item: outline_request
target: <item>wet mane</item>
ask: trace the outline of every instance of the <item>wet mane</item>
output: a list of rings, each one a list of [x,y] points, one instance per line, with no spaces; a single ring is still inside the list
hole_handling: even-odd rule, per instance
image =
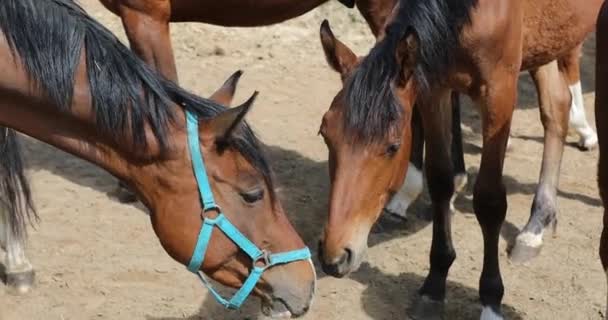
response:
[[[214,117],[226,108],[212,101],[187,92],[155,72],[118,40],[109,30],[93,19],[74,0],[1,0],[0,5],[0,28],[13,53],[24,66],[34,84],[40,88],[56,106],[64,112],[69,112],[72,104],[76,69],[79,65],[82,49],[86,50],[86,66],[96,124],[99,131],[119,142],[124,141],[124,136],[132,136],[133,150],[145,150],[147,146],[145,136],[146,125],[150,128],[164,152],[168,149],[168,126],[177,112],[182,112],[184,107],[204,118]],[[272,193],[274,189],[269,165],[252,130],[245,123],[237,137],[227,142],[227,146],[240,152],[263,176]]]
[[[393,92],[392,85],[402,68],[396,58],[396,51],[399,43],[410,29],[415,30],[419,39],[419,52],[413,74],[419,98],[424,99],[434,85],[441,81],[441,77],[448,69],[452,63],[454,51],[458,48],[460,31],[465,24],[470,22],[470,11],[476,5],[478,0],[399,0],[396,18],[386,26],[385,37],[373,47],[368,55],[354,72],[346,87],[346,102],[348,106],[345,113],[344,124],[348,136],[366,143],[371,143],[387,137],[388,130],[401,116],[401,107]]]

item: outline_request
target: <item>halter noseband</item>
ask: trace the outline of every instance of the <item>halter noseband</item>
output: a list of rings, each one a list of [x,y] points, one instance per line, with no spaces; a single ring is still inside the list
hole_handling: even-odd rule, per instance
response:
[[[199,143],[198,118],[193,112],[186,111],[189,150],[191,155],[193,169],[198,186],[203,208],[201,216],[203,222],[193,254],[188,266],[188,270],[196,274],[218,302],[229,309],[238,309],[251,293],[264,271],[274,266],[312,258],[310,251],[307,247],[301,249],[280,253],[271,253],[265,250],[261,250],[235,227],[222,212],[221,208],[215,203],[205,167]],[[243,251],[252,259],[252,268],[247,279],[230,300],[223,298],[213,287],[200,270],[214,227],[217,227]],[[203,217],[207,211],[217,211],[218,215],[214,218]],[[258,266],[258,262],[262,262],[263,266]]]

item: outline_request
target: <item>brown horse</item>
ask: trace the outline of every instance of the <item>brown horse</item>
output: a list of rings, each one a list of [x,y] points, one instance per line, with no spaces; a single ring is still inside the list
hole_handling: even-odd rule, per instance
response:
[[[596,44],[596,90],[595,103],[596,125],[598,131],[599,149],[598,183],[604,208],[603,227],[600,244],[600,255],[602,264],[608,279],[608,127],[606,127],[608,119],[608,2],[605,2],[600,12],[597,23]]]
[[[520,70],[530,70],[540,88],[541,119],[545,128],[545,147],[541,182],[533,205],[547,214],[541,222],[544,226],[554,219],[553,201],[567,128],[570,99],[567,81],[561,74],[556,60],[574,50],[594,27],[601,0],[587,1],[583,7],[575,0],[530,0],[508,1],[473,0],[400,0],[386,26],[384,36],[364,59],[358,59],[352,51],[334,37],[326,22],[321,26],[321,40],[330,65],[342,75],[344,87],[336,96],[323,118],[320,131],[328,147],[331,184],[329,214],[320,254],[325,271],[336,276],[342,276],[356,269],[362,260],[368,233],[383,205],[398,189],[404,179],[410,158],[412,106],[416,103],[423,124],[426,147],[425,167],[433,212],[433,236],[430,255],[430,271],[420,290],[421,300],[415,311],[424,315],[437,314],[445,296],[447,273],[456,256],[451,239],[450,200],[454,191],[453,168],[450,149],[452,113],[449,106],[451,92],[455,91],[469,95],[479,105],[482,119],[483,147],[481,163],[474,190],[474,210],[482,231],[484,242],[484,260],[479,286],[483,319],[501,319],[500,308],[504,290],[499,267],[498,242],[507,207],[506,193],[502,178],[504,157],[517,95],[517,83]]]
[[[0,3],[0,70],[0,125],[14,129],[96,164],[127,183],[136,193],[149,210],[153,228],[166,252],[179,263],[188,264],[192,256],[203,221],[213,216],[214,212],[203,210],[188,147],[184,112],[198,115],[200,143],[192,142],[190,146],[199,146],[204,156],[211,190],[227,218],[254,244],[268,252],[287,251],[304,247],[303,242],[291,225],[274,193],[272,174],[258,141],[243,119],[254,99],[237,108],[227,109],[210,100],[199,98],[161,78],[102,26],[91,18],[71,0],[5,0]],[[263,273],[261,282],[253,289],[272,313],[303,315],[309,308],[314,291],[315,273],[310,261],[298,261],[276,266]],[[252,266],[252,260],[220,231],[214,229],[200,270],[221,283],[233,287],[241,287]],[[213,96],[220,101],[226,101],[226,89]]]

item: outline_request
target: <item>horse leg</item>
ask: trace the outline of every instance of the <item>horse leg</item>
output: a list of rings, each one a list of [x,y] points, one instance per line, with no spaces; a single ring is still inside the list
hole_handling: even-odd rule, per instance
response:
[[[451,237],[451,217],[450,202],[454,192],[453,165],[451,159],[450,145],[452,137],[450,127],[452,113],[447,105],[450,100],[450,92],[448,91],[436,96],[441,97],[438,101],[441,105],[439,110],[436,106],[419,108],[423,122],[426,148],[425,153],[425,170],[429,192],[432,202],[433,224],[433,234],[430,255],[430,270],[419,292],[421,299],[414,309],[415,316],[419,318],[441,318],[443,302],[445,297],[446,283],[448,272],[456,256]]]
[[[415,106],[412,117],[412,148],[410,162],[405,180],[399,192],[393,196],[391,200],[385,208],[386,211],[402,218],[406,218],[406,211],[414,200],[422,193],[424,186],[424,180],[422,172],[424,148],[424,130],[417,107]],[[454,180],[455,192],[450,202],[450,208],[454,212],[454,202],[458,193],[466,186],[468,177],[466,171],[463,149],[462,138],[460,110],[460,101],[458,93],[453,92],[451,101],[452,105],[452,141],[451,145],[452,161],[455,173]]]
[[[357,8],[368,24],[374,36],[377,38],[381,37],[381,33],[383,33],[385,24],[398,0],[356,0],[355,3]]]
[[[385,207],[385,211],[404,219],[406,218],[407,210],[411,204],[419,195],[423,191],[424,184],[422,171],[424,143],[424,131],[418,108],[414,106],[411,123],[412,127],[412,148],[410,162],[404,183],[400,189],[391,199]]]
[[[578,144],[581,149],[586,150],[594,148],[597,144],[597,134],[590,125],[587,120],[585,109],[583,96],[580,79],[580,58],[582,50],[582,44],[560,59],[559,60],[559,64],[560,70],[566,77],[572,97],[569,123],[570,127],[574,129],[579,136],[579,140]]]
[[[597,25],[598,35],[596,39],[596,51],[597,55],[596,68],[596,86],[595,109],[595,115],[596,127],[598,131],[599,143],[598,185],[604,208],[603,223],[603,229],[600,242],[600,258],[608,280],[608,58],[608,38],[605,32],[608,32],[608,2],[603,5],[600,12]],[[608,308],[606,312],[605,316],[608,315]]]
[[[177,82],[178,78],[176,68],[171,42],[169,22],[170,18],[170,5],[169,1],[154,1],[153,4],[146,5],[142,8],[134,8],[127,6],[121,6],[119,12],[132,50],[149,65],[154,68],[167,79]]]
[[[476,100],[482,107],[483,148],[479,173],[474,188],[474,210],[483,235],[484,247],[484,255],[483,266],[479,284],[479,291],[482,307],[481,320],[498,319],[503,319],[500,311],[504,288],[500,272],[498,246],[501,227],[506,215],[507,205],[506,192],[503,180],[503,166],[513,111],[516,103],[518,74],[511,69],[504,69],[494,70],[492,76],[488,78],[488,86]]]
[[[30,290],[34,282],[35,274],[31,264],[25,255],[25,240],[22,235],[16,235],[12,229],[7,215],[8,211],[1,207],[0,212],[0,243],[5,251],[4,266],[4,274],[6,283],[15,294],[25,294]]]
[[[532,205],[531,215],[526,225],[518,236],[510,253],[511,262],[519,263],[526,262],[538,255],[541,249],[543,240],[543,231],[548,225],[557,223],[557,207],[556,203],[557,193],[557,188],[564,145],[568,127],[568,109],[570,105],[570,96],[565,78],[559,71],[557,60],[530,72],[537,88],[542,121],[545,133],[544,138],[544,148],[541,172],[539,182]]]
[[[455,191],[450,203],[450,207],[452,211],[455,211],[453,205],[458,193],[462,191],[466,185],[468,180],[464,158],[463,142],[461,126],[461,113],[459,93],[453,92],[451,97],[452,101],[452,132],[451,155],[454,168],[454,183]]]

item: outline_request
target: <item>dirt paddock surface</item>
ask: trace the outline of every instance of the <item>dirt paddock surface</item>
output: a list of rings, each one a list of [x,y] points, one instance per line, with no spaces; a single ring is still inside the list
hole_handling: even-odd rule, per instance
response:
[[[29,171],[42,221],[29,235],[28,254],[37,272],[36,288],[24,296],[13,296],[0,284],[0,320],[134,319],[157,320],[190,319],[261,319],[258,299],[251,299],[241,311],[225,311],[183,266],[175,262],[163,251],[152,230],[149,219],[141,205],[122,205],[109,195],[116,181],[102,170],[41,143],[25,138]],[[222,28],[201,24],[172,25],[173,41],[181,84],[201,95],[209,95],[235,70],[244,69],[236,101],[243,101],[255,90],[262,92],[248,118],[267,146],[280,184],[279,193],[293,222],[310,247],[315,249],[324,220],[328,195],[327,152],[321,138],[316,135],[323,114],[340,85],[339,76],[326,66],[318,38],[319,25],[324,18],[329,18],[336,35],[360,54],[365,54],[374,41],[356,10],[348,10],[335,2],[287,23],[263,28]],[[541,164],[542,134],[534,88],[527,76],[521,76],[519,105],[514,117],[512,147],[506,160],[505,176],[509,207],[501,241],[501,266],[506,289],[503,310],[507,319],[602,319],[607,284],[598,257],[602,210],[596,186],[597,151],[581,152],[573,146],[577,138],[571,136],[564,155],[559,192],[559,225],[555,239],[548,232],[541,256],[525,267],[508,264],[505,251],[507,244],[527,220]],[[383,232],[371,234],[367,259],[359,271],[344,279],[329,278],[320,272],[316,298],[313,307],[303,319],[407,319],[407,311],[428,270],[431,228],[429,223],[418,217],[428,205],[428,198],[423,198],[411,209],[408,221],[395,226],[382,225]],[[446,319],[475,319],[479,314],[477,286],[482,264],[482,241],[480,229],[472,212],[471,187],[456,200],[453,236],[458,257],[449,274]],[[480,159],[479,117],[467,106],[463,119],[466,157],[470,181],[474,180]],[[588,115],[592,122],[594,47],[593,41],[588,41],[583,60],[583,86]],[[83,5],[96,18],[125,40],[121,22],[94,0],[84,0]]]

